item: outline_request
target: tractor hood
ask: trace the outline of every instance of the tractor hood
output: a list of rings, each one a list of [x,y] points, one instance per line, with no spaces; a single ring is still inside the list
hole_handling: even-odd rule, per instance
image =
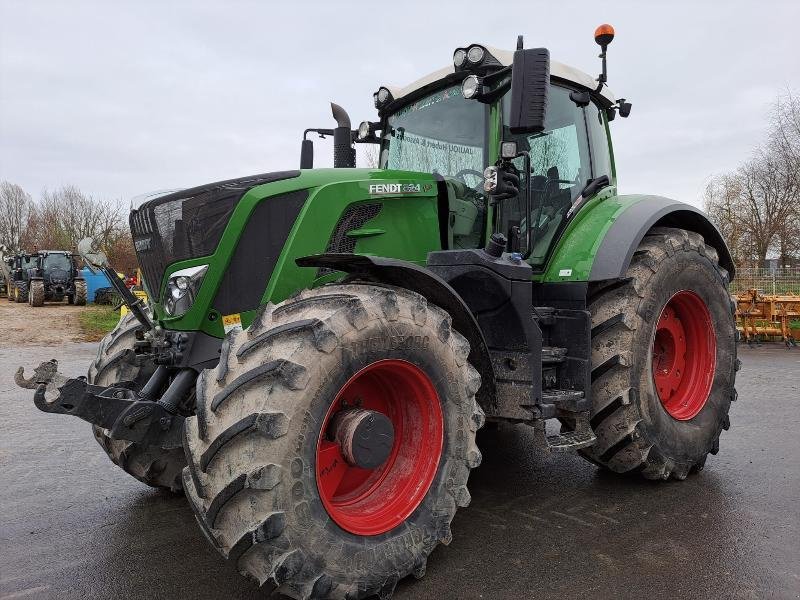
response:
[[[437,204],[437,180],[431,174],[402,171],[339,168],[282,171],[217,182],[175,192],[149,200],[130,213],[130,227],[143,278],[156,315],[165,327],[182,329],[211,328],[216,335],[223,332],[216,320],[231,314],[248,313],[283,293],[283,274],[300,269],[292,261],[301,256],[326,252],[380,253],[384,256],[415,257],[423,264],[428,251],[441,248]],[[168,314],[164,305],[173,272],[205,268],[191,309],[182,315]],[[365,225],[375,219],[390,219],[394,213],[396,225],[364,229]],[[310,284],[325,273],[304,269],[303,274]],[[424,215],[424,224],[402,226],[407,217],[416,222]],[[396,201],[403,200],[403,211]],[[297,288],[294,282],[285,289]]]

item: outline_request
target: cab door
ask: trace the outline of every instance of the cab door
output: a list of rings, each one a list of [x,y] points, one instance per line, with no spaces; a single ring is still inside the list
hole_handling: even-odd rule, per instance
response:
[[[503,140],[517,141],[518,149],[529,151],[531,159],[531,214],[527,215],[524,192],[514,199],[503,202],[498,217],[497,230],[514,240],[513,227],[519,227],[521,244],[525,244],[527,229],[531,228],[531,248],[519,248],[535,271],[542,270],[556,241],[566,225],[567,213],[586,185],[592,178],[605,174],[612,176],[603,113],[593,102],[586,108],[578,106],[570,97],[571,88],[552,83],[543,133],[512,135],[507,127],[510,102],[508,95],[503,100]],[[522,158],[517,158],[514,163],[521,173],[520,190],[527,184]],[[592,141],[597,147],[597,162],[591,151],[589,127],[592,127]],[[601,147],[603,138],[606,142],[605,150]]]

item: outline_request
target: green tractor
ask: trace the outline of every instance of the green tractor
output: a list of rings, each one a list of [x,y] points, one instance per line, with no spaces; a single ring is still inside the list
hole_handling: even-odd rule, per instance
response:
[[[405,87],[380,87],[374,96],[378,117],[353,130],[345,111],[333,104],[336,128],[305,131],[334,137],[334,169],[314,169],[312,140],[302,141],[301,170],[274,172],[204,185],[149,200],[129,215],[132,235],[151,303],[146,307],[125,289],[102,254],[85,241],[78,249],[90,265],[107,273],[132,310],[101,343],[87,379],[62,377],[55,362],[43,363],[27,381],[19,369],[18,384],[35,389],[34,402],[44,412],[75,415],[93,424],[95,437],[117,465],[146,484],[184,492],[208,541],[254,583],[293,598],[388,598],[400,578],[423,575],[431,551],[452,539],[451,522],[458,508],[469,506],[468,476],[482,461],[475,433],[488,421],[531,425],[543,452],[575,451],[601,469],[659,480],[684,479],[717,453],[721,431],[727,429],[737,367],[733,307],[727,288],[735,267],[720,233],[699,210],[656,195],[619,195],[608,123],[632,109],[606,86],[605,53],[614,31],[605,25],[596,34],[604,64],[599,79],[551,60],[545,48],[504,51],[477,44],[456,48],[452,64]],[[354,142],[378,145],[379,168],[355,169]]]

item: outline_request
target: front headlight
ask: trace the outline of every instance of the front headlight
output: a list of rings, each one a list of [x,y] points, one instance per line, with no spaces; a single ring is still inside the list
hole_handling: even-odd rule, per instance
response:
[[[183,315],[190,309],[194,302],[205,274],[209,265],[199,265],[174,272],[168,280],[165,292],[164,304],[165,312],[170,316],[174,317]]]

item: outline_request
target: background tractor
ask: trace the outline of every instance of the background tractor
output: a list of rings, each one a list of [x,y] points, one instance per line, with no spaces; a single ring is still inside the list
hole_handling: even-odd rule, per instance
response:
[[[27,254],[21,253],[8,256],[4,256],[2,261],[3,265],[2,267],[6,281],[8,301],[20,303],[28,302],[29,280],[29,270],[34,267],[35,262],[34,258]]]
[[[45,301],[62,302],[66,296],[69,304],[86,305],[87,293],[86,283],[79,270],[74,256],[69,251],[53,250],[48,251],[40,251],[32,255],[28,269],[28,301],[31,306],[42,306]]]
[[[575,451],[602,469],[654,479],[684,479],[718,451],[720,432],[728,427],[737,364],[733,307],[726,288],[734,272],[731,257],[718,231],[698,209],[653,195],[619,194],[608,123],[632,109],[607,88],[605,55],[614,30],[604,25],[596,33],[603,64],[598,79],[552,60],[544,48],[504,51],[477,44],[455,48],[452,64],[405,87],[381,86],[373,95],[379,118],[353,129],[343,108],[332,105],[336,128],[305,131],[334,137],[334,169],[313,169],[313,142],[303,139],[300,170],[273,172],[204,185],[148,200],[130,214],[130,227],[151,305],[145,306],[119,280],[103,254],[85,240],[78,248],[89,265],[105,272],[132,310],[101,343],[87,379],[60,376],[54,362],[43,363],[27,381],[21,368],[16,381],[34,389],[38,409],[87,419],[111,460],[145,484],[185,492],[205,536],[239,571],[265,588],[296,598],[387,598],[403,576],[423,577],[432,549],[450,542],[453,514],[469,504],[468,474],[482,462],[475,434],[486,420],[531,425],[544,452]],[[353,142],[379,145],[379,168],[356,170]]]

